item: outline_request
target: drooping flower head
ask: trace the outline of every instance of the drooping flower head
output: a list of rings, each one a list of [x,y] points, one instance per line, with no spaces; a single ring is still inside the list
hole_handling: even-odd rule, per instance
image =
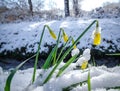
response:
[[[82,66],[81,64],[81,68],[82,70],[87,68],[88,62],[89,61],[83,61]]]
[[[56,40],[57,39],[56,35],[51,28],[47,25],[44,26],[47,27],[52,38]]]
[[[95,30],[94,30],[92,35],[93,39],[93,45],[99,45],[101,42],[101,28],[99,26],[99,22],[97,21]]]
[[[73,47],[74,49],[77,48],[75,43]],[[74,39],[72,37],[72,45],[74,43]]]
[[[68,41],[68,37],[66,33],[65,34],[64,30],[62,30],[63,35],[63,39],[65,43],[66,42]]]
[[[90,59],[90,49],[85,49],[82,56],[78,59],[76,63],[77,63],[77,65],[81,66],[81,69],[85,69],[87,67],[88,63],[88,62]]]
[[[74,45],[73,44],[73,49],[71,53],[72,56],[77,55],[81,52],[79,50],[76,45],[76,44],[74,44],[74,40],[72,37],[72,45],[73,43]]]
[[[52,38],[56,40],[57,38],[55,34],[52,30],[53,29],[49,29],[49,32],[52,37]]]

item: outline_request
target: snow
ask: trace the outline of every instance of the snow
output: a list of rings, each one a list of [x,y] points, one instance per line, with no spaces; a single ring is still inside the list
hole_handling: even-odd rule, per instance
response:
[[[22,70],[17,71],[12,81],[11,90],[12,91],[62,91],[62,89],[72,85],[73,84],[79,83],[87,80],[89,70],[90,70],[90,74],[91,80],[92,91],[120,91],[116,89],[112,89],[115,87],[119,87],[120,85],[120,66],[117,66],[112,68],[108,68],[105,66],[101,66],[95,67],[90,65],[87,69],[82,70],[78,67],[78,63],[81,67],[81,64],[85,61],[83,60],[89,61],[90,57],[90,49],[91,49],[93,40],[92,39],[92,31],[94,30],[95,24],[82,38],[77,46],[77,47],[78,48],[72,51],[72,56],[79,53],[80,52],[78,49],[89,48],[89,49],[86,49],[80,57],[76,62],[71,64],[59,77],[56,77],[57,74],[59,70],[65,63],[63,61],[60,65],[55,71],[50,80],[46,83],[44,85],[42,84],[50,72],[53,68],[54,67],[50,67],[50,68],[46,70],[42,69],[37,69],[37,77],[33,85],[30,85],[32,77],[33,69],[33,68]],[[26,55],[28,53],[35,53],[37,50],[38,44],[42,31],[43,27],[45,24],[49,25],[56,35],[58,35],[59,29],[62,27],[65,31],[68,36],[72,36],[75,40],[83,31],[94,19],[93,19],[70,18],[70,17],[63,20],[44,21],[36,22],[24,22],[16,23],[0,24],[0,53],[4,52],[5,51],[14,51],[17,49],[21,50],[20,49],[24,47],[26,48],[26,52],[22,54]],[[100,23],[100,27],[102,28],[101,32],[102,40],[100,46],[95,47],[98,49],[104,51],[109,49],[110,52],[120,51],[120,35],[119,31],[120,27],[120,18],[117,18],[113,19],[98,19]],[[55,44],[56,42],[50,35],[48,30],[46,28],[45,32],[41,46],[41,51],[48,52],[49,48],[45,46],[45,44],[50,45]],[[0,66],[0,91],[4,91],[5,82],[10,72],[10,70],[7,71],[3,70]],[[88,91],[87,88],[87,83],[85,83],[80,86],[75,87],[70,91]],[[60,46],[63,42],[64,43],[62,39]],[[112,88],[108,90],[105,89],[108,88]],[[111,50],[109,47],[112,46]]]
[[[62,27],[65,31],[68,36],[72,36],[74,39],[75,40],[94,19],[90,19],[72,18],[69,17],[69,18],[62,20],[56,20],[50,21],[30,22],[11,23],[5,24],[0,24],[0,45],[1,43],[0,53],[2,53],[5,51],[14,51],[18,48],[20,51],[22,47],[26,48],[26,53],[24,53],[22,54],[31,53],[29,52],[35,53],[37,50],[38,44],[41,34],[43,27],[45,24],[49,25],[56,35],[58,35],[59,29]],[[113,19],[98,19],[100,23],[100,26],[102,29],[101,33],[102,37],[102,41],[100,45],[101,46],[95,47],[98,48],[100,50],[104,51],[108,49],[110,46],[111,44],[112,48],[111,47],[110,52],[115,52],[116,50],[120,50],[119,42],[120,38],[119,36],[120,36],[119,30],[120,28],[120,18],[117,18]],[[79,49],[86,48],[91,48],[92,44],[92,40],[93,41],[91,37],[92,35],[92,31],[93,31],[95,26],[93,26],[82,38],[77,46]],[[41,51],[48,52],[49,48],[45,46],[46,44],[51,45],[56,43],[56,42],[50,35],[48,30],[46,29],[43,39],[41,47]],[[64,43],[62,39],[61,41],[63,42],[60,44]],[[112,41],[112,45],[111,42],[108,41]],[[103,46],[105,47],[102,47]]]
[[[15,75],[13,79],[11,87],[11,91],[62,91],[62,89],[76,83],[82,82],[87,80],[88,72],[89,68],[84,70],[76,69],[78,70],[72,70],[67,72],[60,76],[61,77],[56,78],[53,76],[51,80],[42,86],[40,86],[40,82],[41,78],[39,75],[35,83],[30,87],[28,85],[31,81],[32,71],[33,73],[33,68],[28,68],[30,69],[23,70],[19,70]],[[91,83],[92,91],[118,91],[120,90],[111,89],[107,90],[104,88],[115,87],[120,86],[120,67],[117,66],[112,68],[108,68],[104,66],[101,66],[97,67],[90,67]],[[3,88],[5,84],[5,82],[9,72],[2,72],[4,73],[0,74],[0,91],[4,91]],[[72,89],[71,91],[88,91],[87,89],[87,85],[86,83],[81,86],[78,86]],[[37,71],[37,75],[41,73],[41,75],[43,71],[42,69],[38,69]],[[47,72],[48,74],[51,69],[50,67]],[[27,85],[28,86],[30,88],[26,90]],[[57,74],[56,72],[55,74]]]

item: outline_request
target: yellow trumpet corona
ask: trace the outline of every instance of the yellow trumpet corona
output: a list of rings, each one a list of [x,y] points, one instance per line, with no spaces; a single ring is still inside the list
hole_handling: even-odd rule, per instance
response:
[[[82,70],[87,68],[88,62],[89,61],[84,61],[81,66],[81,68]]]
[[[99,45],[101,42],[101,34],[99,32],[95,32],[93,44],[95,45]]]
[[[101,42],[101,30],[97,27],[93,34],[94,38],[93,36],[93,44],[95,45],[99,45]]]

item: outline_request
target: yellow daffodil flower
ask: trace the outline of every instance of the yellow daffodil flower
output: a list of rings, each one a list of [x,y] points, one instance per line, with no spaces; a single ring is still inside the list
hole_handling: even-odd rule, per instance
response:
[[[99,45],[101,42],[101,32],[99,31],[102,31],[98,28],[97,27],[93,34],[94,38],[93,36],[93,44],[95,45]]]
[[[83,61],[82,66],[81,64],[81,68],[82,70],[87,68],[88,62],[89,61]]]
[[[68,37],[66,33],[65,33],[63,29],[63,38],[64,42],[67,42],[68,41]]]
[[[50,29],[49,28],[49,32],[52,37],[52,38],[56,40],[57,38],[54,32]]]
[[[74,39],[72,37],[72,45],[74,43]],[[77,48],[76,45],[76,43],[73,47],[74,49]]]
[[[96,24],[96,28],[93,32],[93,45],[99,45],[101,42],[101,28],[99,26],[99,21],[97,21]]]

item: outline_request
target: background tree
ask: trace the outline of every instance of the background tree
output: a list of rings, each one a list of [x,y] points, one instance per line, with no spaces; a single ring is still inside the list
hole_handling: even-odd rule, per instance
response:
[[[73,0],[73,12],[76,18],[79,14],[79,7],[78,0]]]
[[[29,7],[29,11],[32,16],[33,14],[33,5],[31,0],[28,0]]]
[[[44,4],[45,0],[36,0],[36,3],[35,3],[33,8],[35,8],[35,10],[40,12],[44,7]]]
[[[65,17],[70,16],[69,7],[69,0],[64,0],[64,5]]]

